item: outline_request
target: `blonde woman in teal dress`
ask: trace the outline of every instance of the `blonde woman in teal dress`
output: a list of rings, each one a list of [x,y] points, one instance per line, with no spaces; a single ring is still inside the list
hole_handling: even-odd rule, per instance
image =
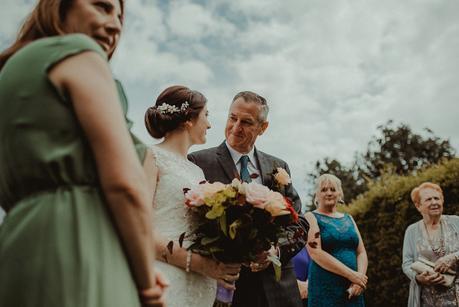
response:
[[[127,106],[121,87],[114,82],[107,61],[118,43],[123,17],[123,2],[119,0],[76,0],[72,1],[40,0],[20,31],[17,41],[0,55],[0,109],[0,204],[7,214],[0,228],[0,306],[35,307],[100,307],[163,306],[162,296],[165,280],[154,271],[153,233],[151,223],[151,209],[152,194],[147,175],[139,162],[143,161],[146,170],[150,169],[153,157],[129,132],[125,115]]]
[[[351,216],[337,211],[337,204],[344,198],[340,179],[330,174],[323,174],[317,179],[315,193],[315,202],[317,209],[312,212],[305,213],[305,217],[309,223],[310,227],[308,234],[307,250],[312,260],[308,274],[308,307],[315,307],[321,306],[326,307],[332,306],[339,307],[364,307],[363,292],[367,283],[366,273],[368,262],[366,251],[356,224]]]

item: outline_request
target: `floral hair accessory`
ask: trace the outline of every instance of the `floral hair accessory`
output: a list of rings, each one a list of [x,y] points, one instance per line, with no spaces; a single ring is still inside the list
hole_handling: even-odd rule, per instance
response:
[[[188,101],[183,102],[180,107],[179,109],[177,106],[168,104],[167,103],[163,103],[155,108],[161,113],[159,114],[171,114],[184,112],[188,109],[189,105]]]

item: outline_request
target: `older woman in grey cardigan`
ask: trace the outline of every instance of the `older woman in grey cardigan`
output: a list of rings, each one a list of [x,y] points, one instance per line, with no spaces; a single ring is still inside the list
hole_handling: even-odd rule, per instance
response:
[[[443,273],[450,269],[457,271],[459,255],[459,217],[452,215],[442,215],[444,201],[442,189],[437,185],[429,182],[425,182],[411,191],[411,197],[417,209],[422,216],[421,220],[411,225],[406,229],[403,247],[403,258],[402,269],[411,281],[409,294],[408,307],[429,306],[459,306],[459,279],[457,278],[450,287],[442,286],[443,276],[439,273]],[[421,256],[435,263],[435,273],[425,273],[418,274],[410,268],[411,264],[417,260]]]

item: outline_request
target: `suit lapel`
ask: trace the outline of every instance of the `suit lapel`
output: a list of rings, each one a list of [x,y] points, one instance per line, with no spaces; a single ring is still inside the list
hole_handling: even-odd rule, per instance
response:
[[[259,151],[255,148],[255,154],[258,161],[259,170],[262,178],[262,184],[270,188],[272,184],[272,182],[271,173],[273,169],[273,165],[272,162],[263,152]]]
[[[231,182],[234,178],[239,177],[236,167],[229,151],[224,141],[218,148],[217,153],[218,156],[217,159],[223,169],[229,180]]]

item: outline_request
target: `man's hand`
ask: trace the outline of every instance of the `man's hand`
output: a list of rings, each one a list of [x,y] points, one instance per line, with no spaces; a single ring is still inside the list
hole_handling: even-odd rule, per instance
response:
[[[271,246],[270,250],[269,251],[265,251],[261,253],[257,256],[257,259],[253,262],[250,263],[249,266],[252,272],[258,272],[266,269],[271,263],[271,262],[268,258],[268,256],[273,255],[277,257],[279,256],[279,251],[277,247]]]

